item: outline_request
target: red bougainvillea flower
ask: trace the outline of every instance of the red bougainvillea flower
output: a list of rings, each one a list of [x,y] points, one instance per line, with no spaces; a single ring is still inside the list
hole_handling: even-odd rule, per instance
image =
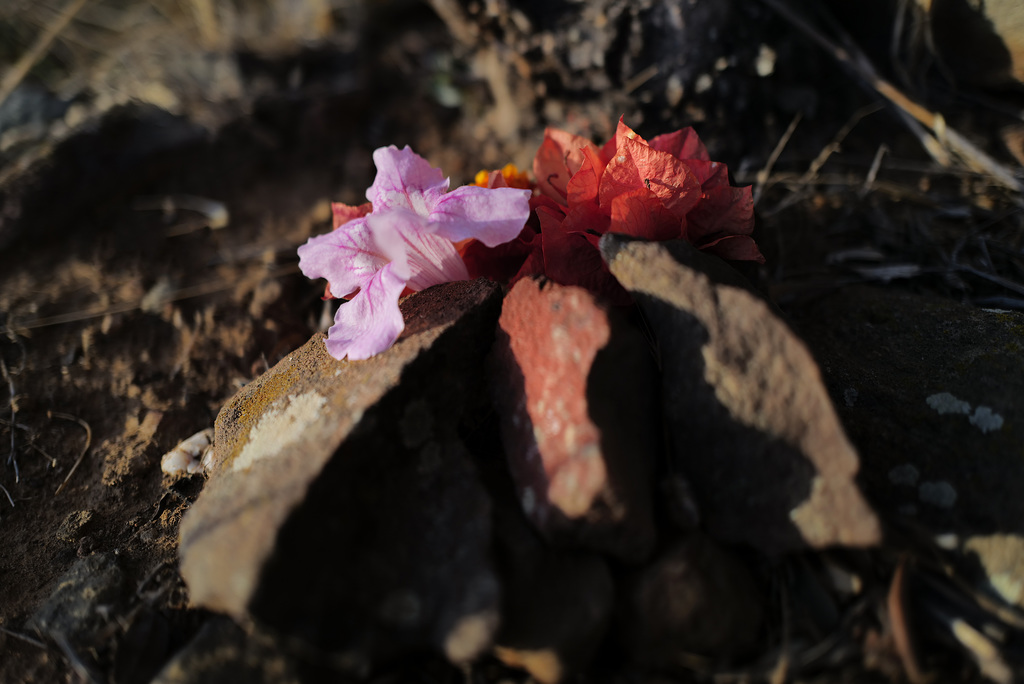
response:
[[[607,270],[596,247],[601,235],[610,231],[652,240],[684,239],[699,248],[727,259],[765,261],[750,235],[754,226],[751,189],[730,187],[726,165],[710,160],[707,150],[691,127],[645,141],[620,120],[614,137],[601,148],[585,138],[549,128],[534,160],[535,191],[530,219],[518,239],[491,249],[472,241],[461,249],[471,275],[484,275],[513,281],[530,274],[543,274],[561,284],[579,285],[620,302],[629,298]],[[493,171],[488,177],[490,187],[499,187],[505,176]]]

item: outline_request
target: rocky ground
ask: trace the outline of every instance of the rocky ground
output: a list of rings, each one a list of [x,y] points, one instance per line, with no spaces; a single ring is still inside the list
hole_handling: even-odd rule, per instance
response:
[[[1020,62],[1003,14],[980,26],[1004,32],[1005,55],[973,60],[941,44],[950,26],[977,26],[955,3],[933,3],[933,44],[915,32],[920,17],[881,0],[856,13],[793,3],[814,28],[809,34],[775,2],[406,2],[96,2],[77,8],[34,64],[0,104],[0,368],[7,398],[0,407],[0,680],[15,682],[386,681],[731,680],[1016,680],[1024,669],[1024,511],[1017,492],[1024,483],[1024,237],[1019,186]],[[619,311],[575,290],[525,280],[510,292],[482,281],[440,286],[404,301],[407,331],[395,347],[371,361],[339,365],[319,344],[332,307],[297,269],[296,246],[330,228],[330,201],[358,203],[373,177],[372,149],[407,143],[460,184],[511,161],[528,170],[546,125],[606,141],[620,115],[645,137],[692,124],[738,184],[754,184],[763,266],[729,270],[686,247],[605,239],[601,254],[636,305]],[[971,141],[973,152],[901,115],[859,69],[841,66],[822,48],[820,39],[862,48],[881,73]],[[26,2],[1,11],[3,59],[12,65],[59,15]],[[215,465],[206,473],[165,476],[160,458],[200,430],[213,430]]]

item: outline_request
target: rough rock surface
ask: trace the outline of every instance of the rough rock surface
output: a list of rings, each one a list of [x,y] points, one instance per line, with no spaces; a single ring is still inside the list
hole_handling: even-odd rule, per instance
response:
[[[495,655],[506,664],[526,670],[536,681],[546,684],[560,681],[585,670],[605,637],[612,615],[614,592],[613,579],[605,560],[595,552],[553,548],[543,541],[524,514],[499,444],[497,420],[492,420],[477,433],[481,438],[473,447],[478,454],[493,453],[493,458],[479,458],[481,473],[494,504],[494,559],[502,584],[502,620],[495,642]]]
[[[455,661],[470,660],[489,645],[498,618],[498,586],[488,556],[491,538],[489,500],[456,433],[459,421],[487,403],[479,398],[481,369],[498,313],[500,289],[485,281],[442,284],[407,298],[402,306],[408,328],[389,351],[363,362],[340,362],[328,356],[320,334],[240,392],[222,409],[216,424],[214,471],[201,496],[182,521],[180,539],[181,570],[195,604],[242,618],[251,617],[301,643],[334,653],[342,664],[361,671],[378,659],[433,647]]]
[[[76,647],[90,644],[97,634],[107,623],[105,617],[124,601],[124,574],[114,554],[98,553],[79,560],[59,579],[56,589],[34,614],[31,621],[37,630],[60,642]]]
[[[865,493],[886,517],[920,525],[933,534],[957,533],[967,554],[976,557],[990,584],[1010,602],[1024,603],[1024,567],[1019,561],[1024,543],[1024,462],[1021,458],[1024,430],[1024,313],[981,309],[943,299],[889,289],[854,287],[791,309],[795,324],[822,363],[824,375],[846,428],[863,456]]]
[[[239,627],[226,618],[214,618],[205,624],[192,640],[169,661],[152,680],[152,684],[215,684],[228,681],[238,684],[296,684],[301,681],[296,663],[278,649],[266,638],[251,638]]]
[[[747,543],[768,552],[834,545],[870,545],[880,541],[879,523],[853,481],[859,466],[857,454],[843,432],[811,354],[765,301],[743,285],[743,279],[719,260],[706,256],[685,242],[648,243],[608,234],[601,241],[602,254],[616,278],[633,294],[652,330],[661,354],[665,419],[673,465],[692,482],[707,531],[720,540]]]
[[[657,402],[657,382],[652,358],[642,335],[596,301],[587,290],[524,278],[514,286],[504,300],[494,352],[492,392],[502,424],[504,446],[522,505],[531,521],[548,541],[596,548],[632,562],[641,560],[650,552],[654,539],[651,484],[653,464],[661,446]]]
[[[952,531],[966,535],[1000,533],[1024,534],[1024,500],[1018,494],[1024,487],[1024,463],[1020,460],[1024,437],[1024,313],[980,309],[937,298],[886,289],[856,287],[834,294],[790,312],[797,327],[820,360],[840,416],[865,460],[864,482],[867,494],[884,513],[916,519],[935,533]]]
[[[646,567],[634,573],[623,592],[619,630],[621,639],[633,659],[647,667],[663,670],[684,668],[692,664],[694,655],[725,659],[741,656],[757,646],[765,614],[764,599],[746,567],[730,553],[700,532],[693,532],[672,544]]]

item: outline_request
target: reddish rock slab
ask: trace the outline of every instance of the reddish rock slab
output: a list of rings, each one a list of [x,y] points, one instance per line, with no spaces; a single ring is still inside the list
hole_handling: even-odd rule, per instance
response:
[[[550,542],[599,549],[629,561],[641,561],[651,550],[654,540],[651,494],[651,467],[661,445],[656,383],[652,357],[640,332],[598,301],[587,290],[524,278],[514,286],[504,300],[494,351],[492,392],[500,420],[505,450],[522,507],[533,524]]]
[[[859,468],[858,455],[846,436],[829,399],[818,368],[805,345],[735,270],[682,241],[651,243],[608,234],[601,241],[601,251],[613,275],[633,295],[651,329],[659,348],[666,427],[673,466],[691,481],[706,530],[723,541],[746,543],[770,553],[835,545],[866,546],[880,541],[879,521],[853,481]]]
[[[438,650],[457,663],[473,658],[490,646],[500,610],[498,582],[490,561],[491,532],[489,499],[457,434],[460,423],[486,407],[481,380],[500,305],[501,289],[486,280],[443,284],[408,297],[402,305],[408,328],[392,349],[364,362],[337,361],[328,355],[320,333],[237,394],[221,411],[216,422],[214,470],[202,494],[184,517],[180,530],[181,569],[194,604],[244,620],[254,619],[286,637],[288,642],[331,653],[332,661],[361,672],[379,661],[425,650]]]

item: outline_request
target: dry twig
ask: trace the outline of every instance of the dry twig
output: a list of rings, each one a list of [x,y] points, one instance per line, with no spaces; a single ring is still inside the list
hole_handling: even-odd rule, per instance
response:
[[[86,433],[86,439],[80,455],[75,462],[65,478],[55,492],[54,496],[59,495],[83,460],[91,445],[92,435],[91,428],[87,422],[73,415],[52,411],[48,411],[48,417],[54,417],[76,422],[83,427]]]
[[[911,99],[890,82],[880,76],[867,58],[850,40],[844,48],[821,32],[783,0],[762,0],[781,16],[857,75],[867,88],[884,97],[894,106],[910,129],[918,136],[926,150],[940,164],[947,167],[953,165],[953,158],[957,159],[968,168],[987,175],[1000,184],[1019,193],[1024,192],[1024,187],[1009,169],[985,153],[954,129],[948,127],[942,115],[931,111]]]
[[[46,53],[52,43],[83,7],[87,0],[69,0],[68,4],[47,28],[37,38],[33,44],[11,68],[0,81],[0,104],[2,104],[35,65]]]
[[[766,184],[770,177],[772,169],[794,132],[801,119],[801,114],[797,113],[794,117],[784,133],[780,138],[768,159],[764,167],[757,175],[757,182],[753,194],[753,205],[757,205]]]

